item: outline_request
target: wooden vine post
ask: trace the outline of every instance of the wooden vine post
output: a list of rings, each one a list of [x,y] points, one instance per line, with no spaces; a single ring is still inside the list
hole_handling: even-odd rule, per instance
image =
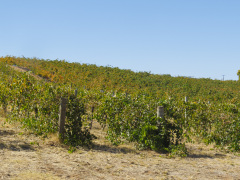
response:
[[[75,95],[77,98],[78,90],[79,89],[76,89],[75,91]]]
[[[189,97],[185,96],[185,103],[188,103],[188,98]],[[185,109],[185,119],[187,119],[187,109]]]
[[[116,97],[115,91],[113,91],[112,96],[112,97]]]
[[[64,141],[65,129],[65,123],[66,113],[67,103],[67,99],[62,97],[61,100],[60,108],[59,117],[59,138],[60,142],[63,142]]]
[[[4,114],[7,115],[7,105],[3,105]]]
[[[158,106],[157,109],[157,117],[163,119],[164,121],[164,107],[162,106]],[[160,123],[158,120],[157,124],[159,125]]]

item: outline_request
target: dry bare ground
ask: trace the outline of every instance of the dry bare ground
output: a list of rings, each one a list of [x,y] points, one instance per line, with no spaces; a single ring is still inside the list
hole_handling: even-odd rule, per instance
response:
[[[94,141],[94,147],[91,149],[78,148],[75,152],[69,153],[67,147],[59,143],[55,134],[46,139],[42,139],[18,127],[18,125],[5,123],[5,119],[1,117],[0,122],[0,179],[8,180],[9,179],[28,179],[48,179],[52,180],[63,179],[70,179],[74,180],[81,179],[112,179],[116,180],[125,179],[202,179],[222,179],[226,180],[231,179],[240,179],[240,158],[239,154],[224,153],[211,147],[200,144],[187,144],[190,155],[185,158],[170,158],[165,154],[161,154],[151,151],[137,151],[132,144],[123,145],[116,147],[109,144],[104,138],[105,134],[95,121],[92,132],[99,138]]]
[[[26,72],[31,71],[29,69],[21,67],[19,67],[15,65],[11,65],[10,67],[16,71],[21,72]],[[29,74],[35,78],[35,79],[40,80],[45,79],[41,77],[32,73]]]

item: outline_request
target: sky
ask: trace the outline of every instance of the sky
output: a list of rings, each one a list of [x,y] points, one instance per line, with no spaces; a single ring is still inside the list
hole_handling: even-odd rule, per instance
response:
[[[188,76],[196,78],[205,78],[231,80],[238,80],[237,72],[240,68],[240,0],[0,0],[0,56],[13,56],[55,60],[55,59],[88,64],[95,64],[99,66],[105,66],[118,67],[122,69],[130,69],[136,72],[143,71],[150,72],[154,74],[169,74],[173,76]]]

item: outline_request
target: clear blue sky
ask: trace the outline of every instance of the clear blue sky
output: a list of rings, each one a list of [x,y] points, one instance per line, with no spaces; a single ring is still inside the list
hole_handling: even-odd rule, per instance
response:
[[[225,74],[225,80],[238,80],[237,72],[240,68],[240,0],[0,0],[0,56],[10,55],[15,56],[36,57],[42,59],[64,59],[70,62],[75,62],[117,67],[124,69],[130,69],[136,71],[145,71],[157,74],[170,74],[173,76],[192,76],[196,78],[203,78],[222,79]]]

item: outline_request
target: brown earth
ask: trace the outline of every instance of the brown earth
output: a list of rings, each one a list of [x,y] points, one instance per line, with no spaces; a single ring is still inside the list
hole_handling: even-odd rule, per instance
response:
[[[14,65],[9,66],[16,71],[21,72],[32,72],[28,69],[23,67],[19,67]],[[46,80],[48,79],[45,79],[39,76],[32,73],[28,73],[36,79],[39,80],[44,80],[42,79]]]
[[[56,134],[44,139],[36,136],[18,127],[18,124],[10,124],[6,123],[4,118],[0,118],[0,178],[5,180],[12,179],[26,180],[33,179],[39,180],[40,179],[70,179],[74,180],[81,179],[143,179],[197,179],[201,180],[206,179],[222,179],[226,180],[235,179],[240,179],[240,158],[239,154],[225,153],[213,148],[213,146],[206,146],[202,144],[187,144],[189,153],[188,157],[182,158],[171,158],[166,154],[161,154],[151,151],[137,151],[132,144],[122,145],[118,147],[112,146],[104,138],[105,134],[97,123],[94,123],[92,132],[99,138],[94,141],[95,146],[91,149],[78,148],[74,153],[68,153],[69,148],[59,143]]]

